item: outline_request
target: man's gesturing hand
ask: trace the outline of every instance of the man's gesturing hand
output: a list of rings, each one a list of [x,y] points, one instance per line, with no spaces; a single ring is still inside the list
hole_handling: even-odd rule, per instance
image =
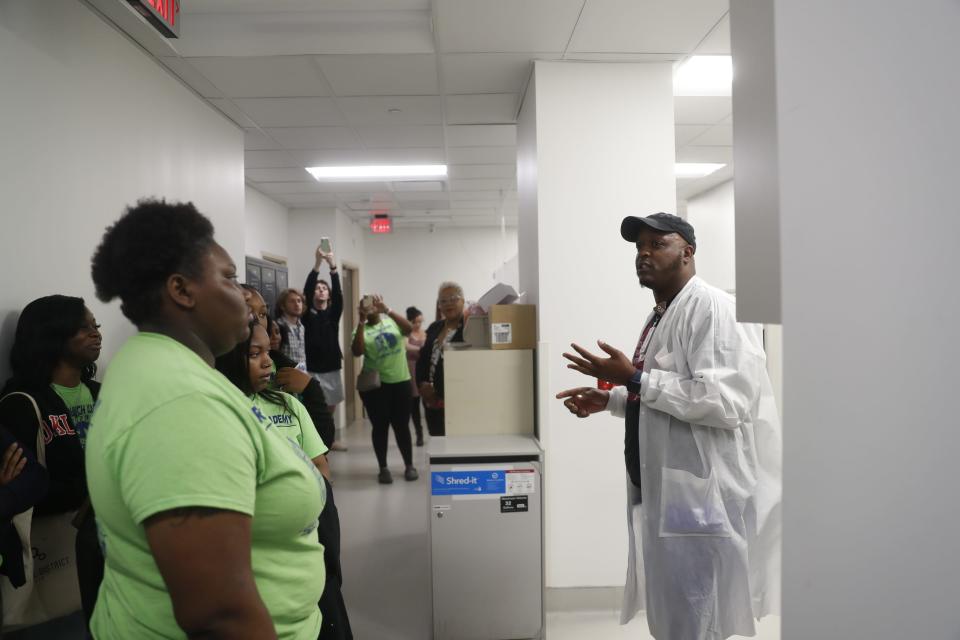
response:
[[[592,354],[576,344],[571,344],[572,347],[581,357],[565,352],[562,356],[572,362],[566,367],[575,370],[589,376],[598,378],[615,384],[624,385],[636,374],[636,369],[628,357],[622,352],[602,341],[598,341],[599,347],[611,357],[605,358]]]
[[[564,404],[570,412],[579,417],[584,418],[590,415],[604,410],[608,404],[610,392],[589,387],[581,387],[562,391],[556,395],[556,399],[564,399]]]

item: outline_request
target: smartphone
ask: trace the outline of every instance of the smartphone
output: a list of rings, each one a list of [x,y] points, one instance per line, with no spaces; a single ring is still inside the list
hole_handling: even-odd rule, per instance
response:
[[[321,237],[320,244],[321,251],[328,254],[331,253],[331,245],[329,237]]]
[[[374,305],[374,301],[373,296],[369,295],[364,295],[361,300],[361,306],[365,309],[372,309]]]

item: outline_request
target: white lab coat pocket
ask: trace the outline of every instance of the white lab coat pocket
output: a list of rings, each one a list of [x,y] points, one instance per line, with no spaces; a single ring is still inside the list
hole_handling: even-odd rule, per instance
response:
[[[653,368],[669,371],[675,371],[676,357],[665,348],[653,356]]]
[[[712,472],[708,478],[704,479],[686,471],[663,467],[662,472],[660,512],[660,537],[693,536],[711,536],[730,537],[731,528],[721,496],[716,478]]]

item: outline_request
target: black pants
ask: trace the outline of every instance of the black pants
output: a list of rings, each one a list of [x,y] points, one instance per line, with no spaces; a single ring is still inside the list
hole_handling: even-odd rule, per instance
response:
[[[75,546],[77,561],[77,569],[82,607],[88,630],[88,637],[92,637],[89,631],[89,625],[96,602],[99,588],[104,576],[104,560],[98,538],[94,513],[90,509],[77,531]]]
[[[418,440],[422,440],[423,434],[423,429],[421,415],[421,398],[418,396],[413,396],[411,402],[411,414],[415,432]]]
[[[326,572],[326,582],[319,606],[322,616],[322,625],[318,640],[352,640],[353,636],[341,589],[342,585],[342,573],[340,561],[340,524],[338,511],[334,499],[334,494],[330,483],[324,478],[327,494],[326,503],[318,522],[318,533],[320,542],[324,545],[324,560]]]
[[[445,409],[433,409],[425,406],[425,415],[428,429],[430,436],[445,436]]]
[[[392,423],[396,441],[406,466],[412,466],[412,447],[409,423],[411,390],[409,381],[395,383],[384,383],[377,389],[360,394],[373,427],[372,442],[380,468],[387,467],[387,452],[388,430]]]

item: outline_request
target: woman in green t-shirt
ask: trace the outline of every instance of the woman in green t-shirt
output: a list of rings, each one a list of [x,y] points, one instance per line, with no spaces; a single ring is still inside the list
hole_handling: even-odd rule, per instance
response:
[[[404,337],[411,333],[412,325],[403,315],[395,313],[385,305],[381,296],[364,296],[359,306],[361,321],[353,335],[351,350],[355,357],[363,356],[363,372],[377,372],[380,386],[359,392],[372,424],[372,441],[380,469],[378,480],[384,484],[392,483],[392,477],[387,465],[387,443],[389,426],[393,426],[395,438],[405,464],[404,478],[409,481],[416,480],[419,474],[412,464],[412,444],[409,425],[411,402],[410,375],[407,364]]]
[[[329,479],[330,473],[326,457],[327,449],[305,407],[296,397],[271,387],[276,370],[269,355],[270,339],[265,328],[257,321],[250,324],[250,337],[230,352],[217,358],[215,367],[254,403],[268,420],[268,430],[272,428],[298,445],[325,478]],[[306,380],[312,379],[304,373]]]
[[[328,448],[322,439],[307,407],[286,390],[301,394],[309,384],[317,384],[310,374],[291,368],[285,369],[285,386],[278,390],[272,377],[275,367],[270,355],[271,346],[267,331],[258,321],[251,324],[251,337],[229,353],[217,359],[216,368],[244,393],[265,416],[274,431],[296,442],[324,477],[326,498],[318,523],[319,541],[323,544],[326,579],[323,594],[319,602],[323,620],[320,640],[353,638],[348,615],[341,591],[342,573],[340,562],[340,524],[330,479],[330,472],[326,455]]]
[[[157,640],[187,636],[223,640],[317,640],[322,624],[317,604],[324,587],[324,557],[316,530],[325,495],[315,466],[298,448],[272,431],[262,411],[213,367],[215,359],[249,337],[247,306],[237,280],[237,267],[215,239],[212,224],[191,205],[144,199],[107,230],[93,258],[92,273],[98,297],[105,303],[120,297],[124,315],[139,328],[110,362],[92,419],[86,449],[88,485],[106,555],[106,568],[91,625],[97,640]]]

